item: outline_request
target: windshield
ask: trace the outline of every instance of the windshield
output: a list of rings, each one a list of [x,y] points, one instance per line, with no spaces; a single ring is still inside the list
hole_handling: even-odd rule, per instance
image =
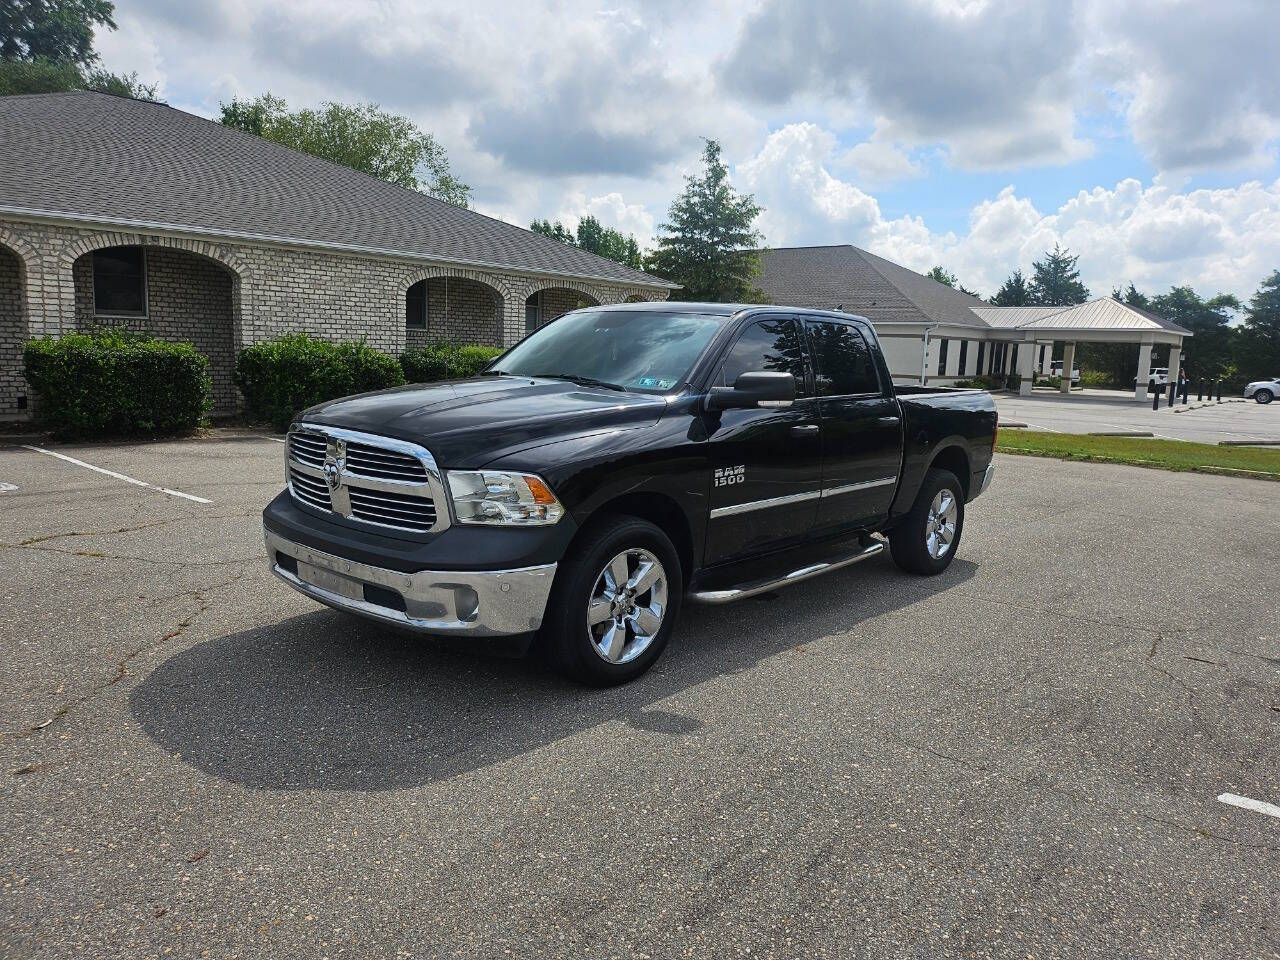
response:
[[[567,315],[539,329],[497,361],[489,372],[535,377],[555,377],[643,392],[670,392],[684,382],[692,366],[724,318],[719,316],[676,312],[586,310]]]

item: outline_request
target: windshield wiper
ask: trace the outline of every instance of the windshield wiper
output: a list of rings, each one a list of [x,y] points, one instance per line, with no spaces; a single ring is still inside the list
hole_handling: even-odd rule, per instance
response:
[[[507,371],[497,369],[483,370],[478,376],[503,376],[508,375]]]
[[[573,374],[561,373],[543,373],[530,375],[539,378],[565,380],[585,386],[594,386],[621,392],[626,392],[625,388],[620,385],[590,377]]]

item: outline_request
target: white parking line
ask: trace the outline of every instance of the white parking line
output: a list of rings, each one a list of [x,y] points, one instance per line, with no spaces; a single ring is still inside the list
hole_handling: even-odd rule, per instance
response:
[[[24,449],[53,457],[64,461],[117,479],[134,485],[158,491],[168,495],[204,504],[210,504],[211,500],[176,490],[157,486],[102,467],[96,466],[69,456],[39,447],[28,445],[22,445]]]
[[[1280,818],[1280,806],[1229,793],[1224,793],[1216,797],[1220,802],[1274,817]]]

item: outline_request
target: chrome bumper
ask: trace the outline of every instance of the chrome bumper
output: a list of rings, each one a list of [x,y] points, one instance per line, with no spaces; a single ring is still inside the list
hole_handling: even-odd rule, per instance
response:
[[[985,470],[980,484],[974,496],[974,498],[983,494],[989,487],[992,481],[994,473],[994,463],[990,463]]]
[[[265,545],[270,569],[290,586],[317,601],[340,610],[425,633],[464,634],[478,637],[501,636],[532,632],[540,627],[557,567],[553,564],[499,571],[423,571],[404,573],[359,563],[300,545],[264,529]]]

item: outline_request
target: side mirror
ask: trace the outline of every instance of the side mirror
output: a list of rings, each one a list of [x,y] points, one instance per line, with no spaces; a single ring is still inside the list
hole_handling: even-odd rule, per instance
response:
[[[739,409],[761,407],[786,407],[793,403],[796,391],[794,375],[783,372],[757,371],[741,373],[732,387],[712,387],[708,395],[706,405],[708,410]]]

